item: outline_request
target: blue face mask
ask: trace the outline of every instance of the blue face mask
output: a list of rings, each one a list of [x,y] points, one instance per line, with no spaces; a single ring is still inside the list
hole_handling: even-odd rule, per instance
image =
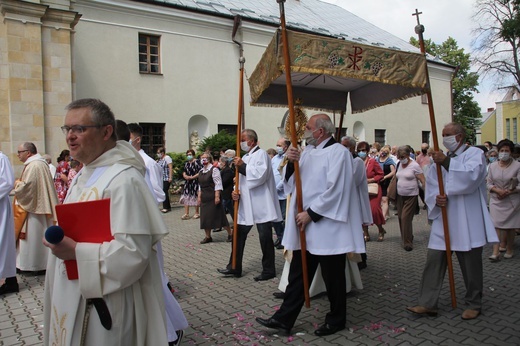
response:
[[[366,158],[367,154],[367,153],[363,151],[359,151],[361,152],[358,152],[358,156],[363,159]]]
[[[194,158],[193,157],[192,155],[188,155],[187,158],[188,161],[190,161]]]
[[[497,161],[497,157],[489,157],[489,162],[492,163]]]

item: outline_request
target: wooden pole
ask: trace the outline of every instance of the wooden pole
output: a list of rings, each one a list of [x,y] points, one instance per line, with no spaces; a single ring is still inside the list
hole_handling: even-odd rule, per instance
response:
[[[344,119],[345,111],[341,111],[340,116],[339,125],[338,123],[338,128],[336,136],[336,141],[339,143],[341,143],[341,132]]]
[[[295,118],[295,112],[291,76],[289,51],[288,42],[285,19],[284,4],[285,0],[277,0],[280,8],[281,32],[282,36],[284,61],[285,66],[286,84],[288,102],[289,112],[289,121],[291,133],[291,145],[297,148],[298,144],[296,133]],[[305,228],[304,226],[299,230],[302,261],[302,270],[304,289],[305,305],[308,309],[310,307],[309,284],[308,272],[306,256],[306,241]],[[303,204],[301,180],[298,161],[294,161],[294,169],[296,193],[296,200],[298,213],[303,212]]]
[[[235,35],[241,22],[239,16],[236,16],[235,18],[232,38],[234,42],[238,44],[240,49],[240,56],[239,60],[240,68],[240,76],[238,102],[238,113],[236,137],[236,156],[240,156],[241,148],[240,144],[241,140],[241,133],[243,129],[244,113],[244,97],[243,93],[244,81],[244,69],[245,59],[243,56],[243,49],[241,44],[235,40]],[[238,218],[239,200],[235,200],[234,203],[233,228],[232,255],[232,269],[236,271],[236,259],[238,236]],[[238,167],[235,167],[235,171],[234,192],[239,194],[239,175]]]
[[[452,305],[453,309],[457,307],[452,258],[447,211],[445,206],[442,206],[441,209],[444,231],[449,281]],[[435,151],[439,151],[439,146],[433,104],[428,68],[426,67],[427,86],[426,91],[433,139],[434,149]],[[423,35],[424,30],[424,26],[420,24],[419,17],[420,12],[416,8],[416,12],[412,15],[417,16],[417,21],[418,25],[414,28],[419,37],[420,49],[426,60],[426,54]],[[444,196],[445,193],[441,165],[438,162],[436,165],[439,189],[439,195]]]

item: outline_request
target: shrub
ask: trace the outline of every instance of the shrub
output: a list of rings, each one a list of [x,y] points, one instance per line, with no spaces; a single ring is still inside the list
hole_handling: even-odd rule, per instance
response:
[[[223,130],[218,133],[208,137],[203,138],[198,148],[198,154],[200,154],[206,150],[206,148],[211,148],[212,153],[215,151],[219,151],[223,148],[232,149],[236,149],[236,135],[229,134],[226,130]]]

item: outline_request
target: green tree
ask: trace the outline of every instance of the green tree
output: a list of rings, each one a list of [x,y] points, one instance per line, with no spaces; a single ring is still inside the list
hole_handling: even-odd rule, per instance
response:
[[[474,62],[484,77],[494,77],[494,82],[496,87],[511,86],[513,80],[516,86],[520,86],[520,63],[519,59],[520,35],[520,0],[477,0],[476,5],[476,11],[473,17],[477,26],[473,31],[474,38],[473,45],[473,50]]]
[[[470,54],[465,52],[463,48],[459,48],[456,40],[450,37],[441,44],[437,44],[429,40],[425,40],[425,49],[427,53],[451,65],[456,67],[452,85],[453,101],[453,120],[462,124],[466,129],[466,137],[471,143],[475,143],[475,129],[481,125],[481,111],[479,105],[473,98],[473,93],[478,92],[477,88],[479,84],[478,79],[478,74],[474,72],[470,72],[471,62]],[[419,48],[419,41],[411,36],[410,43]]]
[[[213,153],[215,151],[219,151],[223,148],[232,149],[236,149],[236,135],[230,135],[227,131],[223,130],[218,133],[208,137],[204,138],[199,145],[198,152],[202,153],[204,151],[208,149]]]

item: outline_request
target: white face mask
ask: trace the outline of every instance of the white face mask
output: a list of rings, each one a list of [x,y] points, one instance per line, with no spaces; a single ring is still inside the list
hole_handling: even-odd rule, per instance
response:
[[[401,159],[400,162],[403,166],[404,165],[408,164],[409,160],[408,158],[403,158],[405,159]]]
[[[317,143],[321,136],[317,139],[316,140],[313,136],[313,133],[319,129],[314,130],[314,131],[305,129],[307,130],[304,131],[304,138],[305,140],[307,145],[311,145],[316,146]]]
[[[451,152],[455,151],[459,145],[459,143],[456,139],[456,136],[458,135],[453,135],[449,136],[443,137],[443,145]]]
[[[246,152],[249,152],[251,148],[247,143],[247,141],[242,141],[240,144],[242,150]]]
[[[504,161],[508,161],[510,158],[510,154],[507,152],[500,152],[498,156],[499,160]]]
[[[278,156],[279,155],[283,155],[284,153],[284,151],[282,147],[281,146],[277,146],[276,148]]]

